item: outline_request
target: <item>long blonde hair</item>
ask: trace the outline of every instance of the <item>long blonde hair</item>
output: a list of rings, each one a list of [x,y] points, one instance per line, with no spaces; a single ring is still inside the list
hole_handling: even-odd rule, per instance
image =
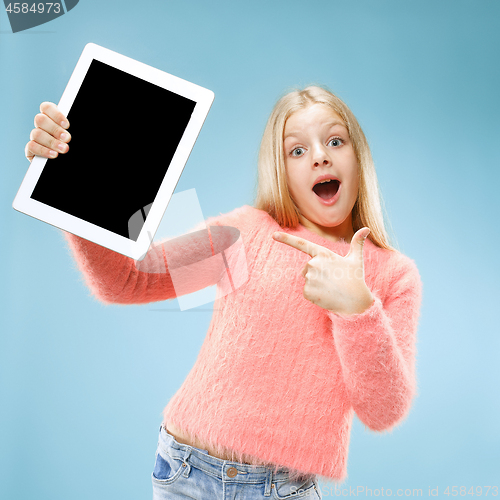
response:
[[[391,244],[384,224],[384,215],[382,211],[382,199],[380,195],[376,173],[368,142],[356,118],[347,105],[329,90],[318,86],[309,86],[302,90],[293,90],[279,99],[270,115],[262,139],[258,159],[258,168],[257,191],[253,207],[266,211],[282,227],[295,228],[299,223],[299,210],[292,198],[288,188],[284,158],[283,135],[287,119],[295,112],[317,103],[325,104],[331,107],[343,120],[350,136],[359,166],[359,187],[357,199],[352,210],[352,221],[354,233],[363,227],[370,227],[369,239],[377,246],[390,250],[396,250]]]

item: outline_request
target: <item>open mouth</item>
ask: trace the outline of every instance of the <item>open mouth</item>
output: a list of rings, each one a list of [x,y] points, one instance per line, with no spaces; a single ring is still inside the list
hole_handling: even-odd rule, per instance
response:
[[[338,191],[340,184],[339,180],[334,179],[330,179],[332,180],[327,180],[317,184],[313,187],[313,191],[321,198],[325,200],[329,200],[335,196]]]

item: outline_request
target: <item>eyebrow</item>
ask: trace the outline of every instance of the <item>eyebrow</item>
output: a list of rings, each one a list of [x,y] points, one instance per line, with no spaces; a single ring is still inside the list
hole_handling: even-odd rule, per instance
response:
[[[347,129],[346,125],[343,122],[336,120],[335,121],[329,122],[325,125],[329,128],[339,125]],[[295,138],[298,134],[298,132],[294,131],[292,131],[283,137],[283,140],[287,139],[288,137],[295,136]]]

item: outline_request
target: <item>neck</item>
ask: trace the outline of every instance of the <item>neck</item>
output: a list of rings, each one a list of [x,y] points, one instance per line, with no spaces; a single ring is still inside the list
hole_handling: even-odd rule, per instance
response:
[[[299,216],[300,222],[304,227],[326,239],[337,242],[344,241],[350,243],[354,234],[351,215],[340,224],[332,227],[322,226],[305,218],[300,214]]]

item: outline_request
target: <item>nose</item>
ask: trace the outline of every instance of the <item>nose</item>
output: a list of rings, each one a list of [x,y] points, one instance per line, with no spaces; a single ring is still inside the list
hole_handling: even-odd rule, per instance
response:
[[[327,153],[324,148],[320,145],[319,145],[314,148],[313,154],[313,158],[314,166],[316,167],[320,165],[326,165],[330,164],[330,159]]]

